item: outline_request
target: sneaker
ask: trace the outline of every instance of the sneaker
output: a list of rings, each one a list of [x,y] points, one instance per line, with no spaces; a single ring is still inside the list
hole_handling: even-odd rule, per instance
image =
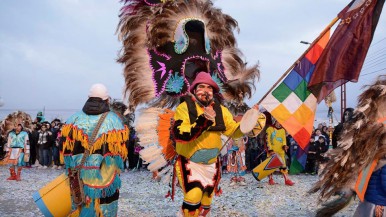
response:
[[[46,166],[41,167],[44,169],[45,169],[49,168]]]
[[[63,167],[61,166],[57,166],[58,171],[59,170],[63,169]]]
[[[242,186],[246,186],[248,184],[244,181],[241,181],[238,183]]]
[[[55,164],[52,168],[53,169],[57,169],[58,168]]]
[[[236,185],[237,183],[234,181],[233,181],[228,185],[231,187]]]

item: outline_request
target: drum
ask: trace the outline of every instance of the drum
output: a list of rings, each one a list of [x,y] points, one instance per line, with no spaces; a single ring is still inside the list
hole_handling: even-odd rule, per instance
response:
[[[255,109],[249,109],[243,116],[240,122],[240,128],[241,132],[242,132],[250,137],[256,137],[263,129],[266,123],[266,116]]]
[[[260,181],[266,177],[274,172],[275,172],[275,170],[283,166],[282,160],[279,155],[275,154],[273,154],[264,161],[257,166],[252,170],[252,174],[256,180]]]
[[[69,183],[68,176],[63,173],[63,174],[59,176],[51,182],[38,191],[33,194],[33,198],[36,204],[44,216],[55,216],[53,217],[67,216],[71,211],[72,201],[71,203],[70,187]]]

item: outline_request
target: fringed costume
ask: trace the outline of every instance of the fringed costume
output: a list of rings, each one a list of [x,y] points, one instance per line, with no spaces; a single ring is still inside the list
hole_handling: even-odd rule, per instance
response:
[[[269,126],[266,131],[267,144],[268,152],[268,157],[274,154],[276,154],[280,157],[283,164],[280,169],[285,181],[285,185],[291,186],[295,184],[289,179],[288,174],[288,169],[286,165],[286,152],[285,154],[286,148],[288,148],[286,140],[286,132],[284,128],[278,123],[280,122],[275,121],[274,125]],[[276,184],[273,178],[273,174],[269,174],[269,184],[272,185]]]
[[[233,32],[237,27],[237,22],[230,16],[222,13],[220,9],[214,7],[212,2],[208,0],[177,0],[173,1],[163,0],[125,0],[125,5],[121,11],[118,35],[123,44],[118,62],[124,64],[124,72],[129,109],[133,113],[139,104],[147,104],[138,118],[136,127],[140,143],[144,148],[140,153],[142,159],[149,163],[148,169],[153,172],[157,172],[158,176],[165,182],[169,182],[174,162],[176,172],[186,196],[183,208],[188,207],[184,215],[198,215],[201,202],[205,205],[210,205],[212,196],[220,177],[217,155],[221,146],[220,133],[231,135],[238,125],[233,121],[230,112],[223,106],[221,102],[234,100],[240,103],[246,96],[250,97],[254,81],[260,76],[256,65],[248,68],[242,60],[241,54],[236,46],[236,42]],[[211,121],[203,117],[204,109],[191,96],[192,83],[200,72],[206,72],[214,83],[218,86],[218,91],[209,97],[215,98],[213,107],[217,114],[215,120]],[[206,174],[204,179],[193,185],[189,183],[185,176],[190,169],[201,170]],[[174,113],[170,110],[174,108],[179,105]],[[174,190],[169,193],[173,197]],[[171,185],[174,186],[174,178]]]
[[[21,173],[23,166],[26,166],[26,162],[29,162],[30,153],[29,134],[27,133],[31,131],[32,121],[31,117],[26,113],[21,111],[17,111],[8,115],[0,124],[0,132],[2,133],[0,136],[7,139],[5,146],[6,155],[3,163],[10,164],[10,177],[6,180],[12,180],[21,181]]]
[[[66,122],[62,129],[62,138],[65,164],[68,173],[73,169],[79,167],[82,158],[86,150],[89,150],[89,154],[80,170],[80,177],[83,182],[83,190],[85,197],[85,201],[82,205],[78,206],[73,203],[72,211],[70,216],[117,216],[119,192],[121,186],[120,171],[123,170],[123,160],[127,155],[127,151],[125,143],[128,139],[129,131],[127,126],[122,124],[122,120],[116,113],[109,111],[107,102],[97,98],[91,97],[86,103],[82,111],[71,116]],[[102,123],[93,144],[89,144],[92,133],[103,113],[108,112],[106,118]]]
[[[243,186],[246,185],[244,176],[246,172],[245,172],[247,168],[245,158],[246,160],[245,151],[246,147],[245,146],[247,140],[248,142],[248,137],[243,137],[236,139],[230,139],[227,148],[226,146],[227,152],[227,161],[226,168],[228,173],[232,176],[230,181],[230,186],[235,186],[233,185],[239,184]],[[234,100],[225,103],[225,105],[233,115],[235,121],[240,122],[244,114],[250,109],[246,103],[237,101],[238,100]]]
[[[222,146],[221,134],[230,137],[238,138],[244,135],[239,129],[239,124],[234,121],[231,113],[224,107],[218,104],[214,105],[216,112],[216,121],[207,120],[204,115],[204,109],[198,103],[187,100],[178,106],[174,117],[175,123],[173,127],[173,132],[176,142],[176,151],[179,155],[175,168],[181,186],[184,193],[184,201],[182,206],[182,210],[185,216],[198,216],[200,212],[205,213],[209,211],[211,203],[213,197],[213,193],[219,192],[218,186],[221,176],[221,171],[218,157]]]
[[[23,129],[21,125],[17,125],[16,130],[11,131],[8,136],[8,141],[6,147],[6,152],[8,152],[7,162],[11,165],[10,170],[10,177],[6,180],[12,180],[21,181],[21,173],[22,167],[26,165],[25,162],[28,162],[28,156],[30,152],[29,143],[29,138],[28,133],[22,130]]]
[[[245,159],[245,143],[246,143],[243,138],[237,138],[239,139],[235,139],[231,147],[228,151],[227,170],[231,175],[231,181],[230,186],[233,186],[237,184],[244,186],[246,185],[244,176],[246,172],[245,172],[247,168],[246,166]]]
[[[338,142],[338,147],[329,153],[330,159],[320,174],[320,179],[313,187],[310,191],[310,193],[320,192],[319,198],[320,202],[325,201],[337,194],[338,198],[323,204],[321,209],[317,210],[317,216],[330,216],[336,213],[348,204],[356,193],[361,201],[354,215],[355,217],[364,216],[369,216],[386,217],[386,126],[385,122],[386,118],[386,75],[381,75],[374,84],[367,86],[365,90],[358,98],[358,105],[354,112],[352,119],[344,123],[343,127],[343,131]]]

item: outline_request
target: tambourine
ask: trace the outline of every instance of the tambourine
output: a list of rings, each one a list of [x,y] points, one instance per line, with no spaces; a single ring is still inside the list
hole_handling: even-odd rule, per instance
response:
[[[255,109],[249,109],[243,116],[240,122],[240,128],[241,132],[245,134],[249,137],[256,137],[263,129],[266,123],[266,116]]]

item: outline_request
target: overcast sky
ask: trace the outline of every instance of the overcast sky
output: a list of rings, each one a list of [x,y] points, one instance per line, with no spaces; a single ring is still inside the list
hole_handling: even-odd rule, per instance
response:
[[[122,4],[117,0],[36,0],[32,1],[18,0],[1,0],[0,5],[0,95],[5,104],[0,110],[33,109],[81,109],[87,97],[88,90],[93,83],[103,82],[108,88],[111,96],[118,99],[122,99],[124,80],[122,73],[122,66],[115,61],[121,46],[115,33],[118,22],[118,15]],[[236,35],[239,47],[242,51],[247,62],[252,64],[260,62],[261,77],[252,100],[248,101],[249,106],[257,102],[305,50],[309,46],[298,42],[303,41],[312,42],[330,22],[349,2],[348,0],[325,0],[321,1],[299,0],[253,0],[248,1],[218,0],[214,4],[239,21],[240,33]],[[355,107],[357,97],[361,92],[360,88],[365,84],[371,83],[377,75],[386,74],[386,39],[386,19],[383,11],[364,68],[358,83],[347,84],[347,107]],[[317,109],[319,117],[328,111],[322,102]],[[339,111],[340,105],[339,101],[334,104],[335,111]],[[340,88],[335,91],[339,98]]]

